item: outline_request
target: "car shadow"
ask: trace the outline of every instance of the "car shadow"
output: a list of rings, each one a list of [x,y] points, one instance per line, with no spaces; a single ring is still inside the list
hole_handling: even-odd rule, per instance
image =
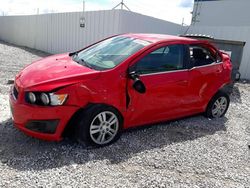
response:
[[[241,90],[240,92],[238,85],[239,86],[240,83],[241,88],[247,87],[248,89],[250,82],[250,80],[240,79],[242,80],[237,81],[233,83],[231,89],[232,87],[232,92],[230,98],[232,103],[237,103],[242,104],[241,94]]]
[[[77,164],[85,164],[89,162],[104,161],[105,163],[116,164],[126,161],[142,152],[149,152],[157,148],[171,147],[177,143],[189,141],[208,136],[218,133],[223,134],[226,130],[225,123],[228,121],[226,117],[211,120],[201,116],[195,116],[187,118],[159,124],[152,126],[142,127],[125,131],[117,142],[112,144],[112,145],[100,148],[87,148],[76,143],[76,142],[66,139],[60,142],[47,142],[32,138],[25,135],[13,127],[12,120],[8,118],[6,121],[0,122],[0,136],[1,140],[0,145],[0,162],[12,168],[22,171],[31,170],[40,171],[46,169],[50,169]]]
[[[231,91],[230,99],[232,103],[240,103],[240,104],[242,103],[241,94],[239,88],[237,84],[237,82],[235,82],[231,87],[232,93]]]

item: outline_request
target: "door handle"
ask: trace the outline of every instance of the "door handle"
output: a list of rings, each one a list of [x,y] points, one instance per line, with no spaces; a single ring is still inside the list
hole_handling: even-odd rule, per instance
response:
[[[176,82],[178,83],[176,84],[183,86],[187,86],[188,84],[188,80],[180,80]]]

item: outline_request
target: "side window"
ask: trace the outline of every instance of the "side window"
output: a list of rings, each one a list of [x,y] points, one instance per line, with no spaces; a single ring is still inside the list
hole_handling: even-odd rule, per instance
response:
[[[140,74],[145,74],[168,71],[177,70],[183,69],[183,62],[184,46],[182,45],[170,45],[158,49],[145,56],[135,64],[133,68]]]
[[[190,53],[190,62],[192,66],[193,67],[208,65],[213,63],[216,62],[216,55],[211,52],[208,48],[198,45],[192,45],[189,47]]]

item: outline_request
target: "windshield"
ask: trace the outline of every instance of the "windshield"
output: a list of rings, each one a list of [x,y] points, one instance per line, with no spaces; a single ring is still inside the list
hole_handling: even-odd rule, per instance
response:
[[[122,62],[127,58],[144,47],[150,44],[149,42],[142,40],[121,36],[116,36],[118,37],[113,37],[98,43],[92,46],[77,53],[73,56],[73,60],[83,65],[94,69],[101,70],[110,69],[118,65]]]

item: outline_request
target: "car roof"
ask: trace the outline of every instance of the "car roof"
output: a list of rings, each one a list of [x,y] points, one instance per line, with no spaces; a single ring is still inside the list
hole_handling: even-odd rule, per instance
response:
[[[161,34],[157,34],[139,33],[128,33],[126,34],[122,34],[122,36],[125,36],[134,38],[147,41],[152,43],[165,42],[178,41],[191,43],[200,42],[206,42],[204,41],[203,41],[195,39],[185,37],[181,37],[172,35]]]

